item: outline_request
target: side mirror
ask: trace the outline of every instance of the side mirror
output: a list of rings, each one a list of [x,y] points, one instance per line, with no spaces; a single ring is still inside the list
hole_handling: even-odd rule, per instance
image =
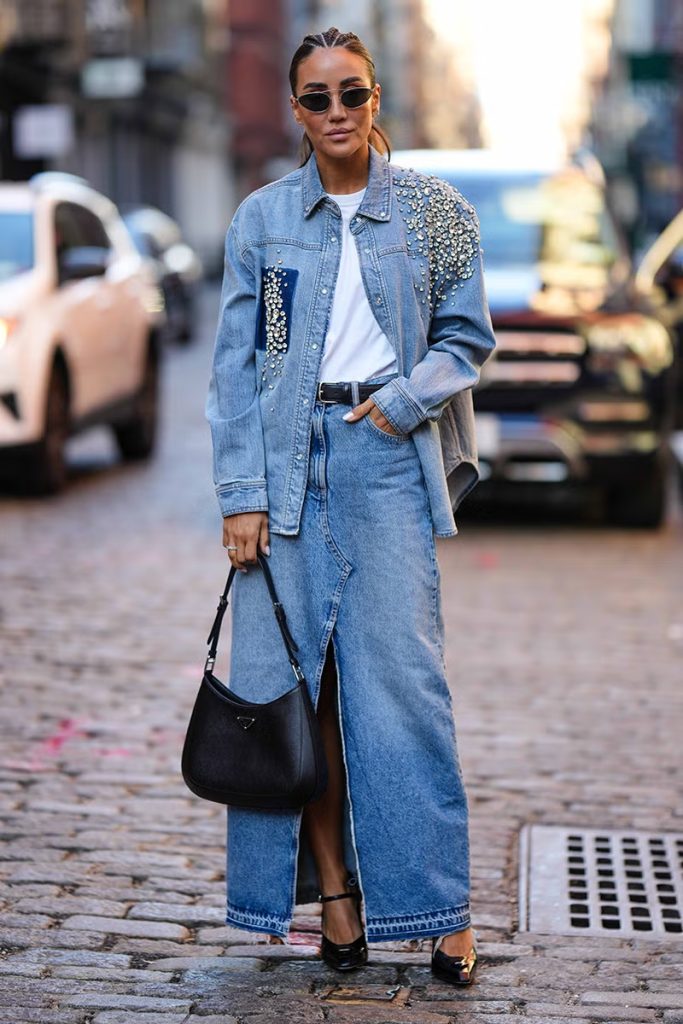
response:
[[[661,284],[672,296],[683,294],[683,246],[679,246],[671,255],[664,265],[661,272]]]
[[[59,283],[62,284],[71,281],[104,275],[109,265],[110,253],[108,249],[97,247],[79,247],[66,250],[58,258]]]
[[[655,240],[645,253],[640,262],[635,275],[635,286],[642,295],[655,292],[658,287],[666,294],[670,294],[672,290],[680,291],[683,274],[683,209]]]

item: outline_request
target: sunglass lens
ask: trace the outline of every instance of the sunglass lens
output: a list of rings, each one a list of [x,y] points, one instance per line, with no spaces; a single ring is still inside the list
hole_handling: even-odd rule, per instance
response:
[[[342,94],[342,101],[344,105],[350,108],[355,108],[359,107],[368,101],[372,94],[372,89],[368,88],[353,88],[345,90]]]
[[[311,92],[299,96],[297,101],[307,110],[318,113],[327,110],[331,103],[330,94],[323,92]],[[344,90],[341,94],[342,103],[348,108],[358,108],[369,100],[373,92],[372,88],[361,87]]]
[[[299,103],[305,108],[313,112],[323,112],[330,106],[330,97],[325,93],[309,93],[303,95],[298,98]]]

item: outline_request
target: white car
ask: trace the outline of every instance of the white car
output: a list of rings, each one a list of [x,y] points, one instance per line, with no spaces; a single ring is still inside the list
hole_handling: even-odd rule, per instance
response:
[[[66,481],[65,444],[70,433],[97,423],[111,425],[123,458],[140,459],[152,454],[155,439],[160,330],[163,324],[163,299],[134,246],[115,205],[80,178],[60,173],[43,173],[24,183],[0,182],[0,475],[17,474],[31,490],[46,494],[60,489]]]

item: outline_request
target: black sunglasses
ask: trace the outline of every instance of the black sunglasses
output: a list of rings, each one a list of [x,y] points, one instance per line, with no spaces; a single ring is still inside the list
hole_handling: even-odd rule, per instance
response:
[[[331,106],[331,93],[326,91],[304,93],[296,98],[297,102],[306,109],[312,112],[320,113],[325,111]],[[340,99],[344,106],[352,109],[359,108],[369,100],[375,89],[366,87],[351,87],[340,91]]]

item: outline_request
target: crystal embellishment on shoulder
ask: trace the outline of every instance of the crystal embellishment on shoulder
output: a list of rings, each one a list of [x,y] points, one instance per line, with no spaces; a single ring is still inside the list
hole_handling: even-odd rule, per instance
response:
[[[437,177],[418,172],[411,168],[400,172],[394,180],[396,199],[406,227],[408,249],[414,259],[420,259],[421,284],[415,286],[419,289],[421,303],[428,301],[433,310],[449,296],[455,301],[456,289],[474,273],[476,260],[480,251],[480,227],[475,209],[456,188]]]

